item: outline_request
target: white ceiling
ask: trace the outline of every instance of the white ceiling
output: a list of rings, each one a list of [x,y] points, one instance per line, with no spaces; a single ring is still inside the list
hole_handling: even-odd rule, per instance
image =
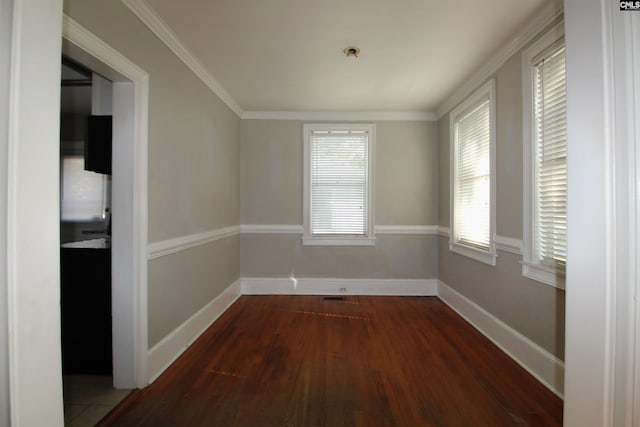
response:
[[[543,8],[555,0],[281,0],[147,0],[148,4],[180,41],[243,111],[384,112],[433,112],[498,50],[508,44],[517,32]],[[346,58],[342,52],[347,46],[357,46],[362,50],[359,58]]]

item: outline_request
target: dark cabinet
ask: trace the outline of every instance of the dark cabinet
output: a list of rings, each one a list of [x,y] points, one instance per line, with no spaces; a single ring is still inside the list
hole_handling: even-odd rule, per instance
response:
[[[111,249],[107,247],[96,248],[78,247],[68,247],[62,246],[61,253],[61,278],[62,344],[63,374],[112,375],[111,271]]]

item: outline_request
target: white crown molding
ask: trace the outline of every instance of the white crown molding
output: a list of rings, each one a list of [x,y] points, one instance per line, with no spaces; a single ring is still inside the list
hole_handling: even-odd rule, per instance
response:
[[[294,224],[284,225],[255,224],[243,224],[241,227],[241,232],[249,234],[303,234],[303,226]]]
[[[509,42],[500,49],[480,68],[461,85],[454,91],[452,95],[439,105],[437,109],[437,117],[440,118],[450,111],[499,69],[507,60],[556,19],[563,13],[563,8],[562,3],[557,0],[546,5],[515,34]]]
[[[179,326],[148,351],[148,357],[149,375],[148,384],[152,383],[211,325],[241,296],[241,280],[237,280],[221,293]]]
[[[243,114],[243,110],[233,98],[224,89],[178,38],[175,34],[162,19],[148,4],[145,0],[121,0],[125,5],[179,58],[240,118]]]
[[[376,225],[375,228],[375,233],[385,235],[434,235],[438,234],[438,226],[420,226],[416,225],[410,226],[402,226],[380,225]]]
[[[438,297],[488,338],[508,355],[559,397],[563,398],[564,382],[564,363],[559,359],[490,313],[439,280],[438,289]]]
[[[243,295],[365,295],[388,296],[436,296],[438,283],[436,279],[355,279],[333,278],[299,278],[292,277],[288,278],[241,278]]]
[[[242,119],[265,120],[289,120],[312,121],[415,121],[437,121],[438,117],[434,112],[312,112],[280,111],[245,111],[241,116]]]
[[[147,258],[150,260],[182,251],[191,248],[209,243],[228,237],[240,234],[241,227],[238,225],[206,231],[203,232],[152,243],[148,245],[148,254]]]
[[[509,237],[498,235],[494,235],[494,242],[496,249],[518,255],[523,255],[523,242],[521,239],[517,239]]]

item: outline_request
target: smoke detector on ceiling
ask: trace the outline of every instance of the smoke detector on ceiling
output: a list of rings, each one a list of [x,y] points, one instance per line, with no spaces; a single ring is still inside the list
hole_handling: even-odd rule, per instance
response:
[[[344,53],[346,57],[353,57],[358,58],[358,57],[360,53],[360,49],[357,47],[355,47],[351,46],[353,47],[348,47],[343,50],[343,54]]]

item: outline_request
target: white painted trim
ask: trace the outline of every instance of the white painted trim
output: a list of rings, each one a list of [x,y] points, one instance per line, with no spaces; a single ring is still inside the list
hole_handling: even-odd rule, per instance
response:
[[[352,122],[357,121],[437,121],[438,117],[434,112],[332,112],[278,111],[246,111],[240,116],[244,120],[288,120],[311,121],[348,121]]]
[[[627,57],[633,58],[630,67],[630,85],[633,89],[633,107],[631,111],[629,135],[636,155],[631,157],[632,166],[630,174],[633,178],[629,180],[631,188],[627,196],[628,200],[633,200],[631,215],[634,232],[629,234],[634,242],[628,263],[635,266],[631,271],[631,293],[636,296],[634,300],[630,298],[630,317],[629,321],[631,330],[630,339],[630,359],[631,363],[629,379],[631,383],[630,400],[630,408],[626,409],[632,425],[640,425],[640,273],[637,268],[640,264],[640,228],[639,219],[638,180],[640,176],[640,16],[632,15],[630,19],[630,34],[626,36],[629,43],[628,51],[633,53]]]
[[[496,234],[494,237],[494,242],[496,249],[518,255],[522,255],[523,241],[519,239],[498,235]]]
[[[242,295],[240,280],[237,280],[211,301],[183,323],[148,351],[149,369],[149,383],[154,381],[209,327]]]
[[[225,238],[240,234],[241,227],[237,225],[202,232],[180,237],[152,243],[148,245],[148,254],[147,256],[149,260],[172,254],[198,246],[207,244]]]
[[[224,89],[182,42],[178,38],[176,35],[162,19],[148,4],[145,0],[121,0],[125,5],[180,59],[184,62],[186,66],[190,69],[240,118],[243,112],[241,108],[237,103]]]
[[[0,394],[9,400],[9,411],[0,415],[1,422],[12,426],[63,425],[60,330],[59,241],[59,143],[60,71],[62,0],[2,1],[2,24],[10,27],[2,27],[3,64],[0,79],[9,91],[3,91],[2,110],[7,127],[2,127],[0,144],[6,147],[6,179],[2,178],[2,185],[6,192],[6,221],[1,224],[6,233],[6,283],[7,310],[2,312],[0,325],[8,336],[6,348],[2,348],[4,365]],[[6,286],[3,276],[0,286]]]
[[[303,128],[303,245],[373,245],[375,237],[375,187],[376,165],[376,123],[304,123]],[[367,226],[366,235],[353,237],[332,236],[328,237],[317,237],[312,235],[311,224],[312,208],[311,197],[311,136],[312,132],[322,130],[326,131],[341,130],[352,131],[356,130],[366,132],[368,136],[367,180]]]
[[[412,225],[406,226],[384,225],[375,226],[375,234],[394,235],[434,235],[438,234],[438,226],[428,226]]]
[[[562,3],[556,0],[548,4],[542,9],[521,28],[511,39],[511,40],[500,49],[475,73],[466,80],[450,97],[440,104],[437,110],[437,115],[438,119],[442,117],[468,96],[472,91],[483,83],[491,76],[513,55],[524,46],[548,25],[561,15],[563,11]]]
[[[450,236],[450,231],[449,227],[443,226],[437,226],[438,235],[449,238],[448,237]]]
[[[439,280],[438,287],[438,297],[467,321],[482,333],[507,354],[559,397],[563,398],[564,363],[559,359],[490,313]]]
[[[303,245],[314,246],[375,246],[375,237],[367,238],[368,237],[360,238],[347,238],[336,236],[338,237],[327,237],[303,236],[302,239]]]
[[[437,296],[437,279],[352,279],[330,278],[245,278],[241,279],[243,295],[345,295],[408,296]]]
[[[434,235],[439,233],[439,227],[427,225],[376,225],[374,228],[375,234],[392,235]],[[290,224],[286,225],[260,224],[243,224],[240,231],[244,234],[303,234],[303,225]]]
[[[249,234],[303,234],[303,225],[280,225],[258,224],[242,224],[241,227],[241,232]]]
[[[615,212],[625,197],[613,191],[624,188],[616,175],[619,171],[615,158],[616,144],[625,140],[615,133],[616,109],[615,89],[624,86],[624,81],[614,82],[613,70],[625,61],[614,56],[613,32],[618,30],[610,19],[636,13],[619,11],[617,2],[606,0],[591,1],[565,0],[565,33],[567,81],[567,102],[568,186],[570,194],[568,201],[567,257],[569,261],[566,267],[567,293],[565,314],[566,360],[565,385],[564,426],[597,426],[625,425],[621,418],[614,420],[614,414],[624,407],[623,400],[616,401],[615,378],[627,378],[623,371],[616,372],[616,362],[622,362],[621,354],[616,352],[618,315],[623,315],[622,311],[617,313],[616,298],[629,283],[617,277],[617,268],[622,260],[616,248],[620,224]],[[627,174],[625,180],[634,178]]]
[[[559,275],[555,269],[540,264],[535,260],[534,223],[535,189],[533,184],[536,180],[535,175],[536,144],[534,140],[533,94],[533,59],[564,37],[564,29],[562,21],[551,28],[522,53],[522,107],[523,153],[523,240],[520,253],[523,257],[522,266],[522,276],[561,289],[565,288],[564,274]]]
[[[149,77],[147,73],[89,31],[65,14],[62,25],[62,37],[134,83],[134,119],[135,145],[132,149],[133,159],[132,217],[130,226],[132,231],[132,276],[133,284],[131,289],[133,326],[133,337],[122,337],[123,342],[133,341],[133,353],[136,385],[141,388],[147,385],[147,308],[147,264],[146,259],[148,220],[147,191],[148,145],[148,115]],[[114,364],[114,374],[118,375],[119,368]],[[115,333],[113,338],[118,339]]]
[[[232,226],[203,232],[157,242],[149,243],[146,258],[150,260],[175,253],[201,245],[207,244],[224,238],[240,234],[303,234],[303,226],[292,224],[283,225],[275,224],[246,224],[239,226]],[[436,226],[375,226],[376,233],[387,235],[433,235],[438,234],[438,230]],[[365,243],[371,244],[372,242],[366,242],[358,241],[360,244]],[[316,242],[312,244],[323,244]]]
[[[524,260],[520,263],[522,264],[522,275],[528,278],[553,287],[565,290],[566,286],[565,284],[566,278],[564,274],[559,274],[557,270],[539,263],[531,263]]]
[[[450,251],[493,266],[496,266],[496,250],[494,241],[496,226],[496,109],[496,86],[495,79],[490,79],[472,93],[450,113],[450,198],[449,221],[450,226],[449,241],[449,247]],[[485,250],[466,244],[459,239],[456,229],[456,190],[458,183],[458,135],[457,126],[458,118],[465,115],[470,109],[475,108],[482,104],[487,98],[489,102],[489,121],[490,143],[489,147],[490,171],[490,198],[489,233],[490,239],[488,248]]]

